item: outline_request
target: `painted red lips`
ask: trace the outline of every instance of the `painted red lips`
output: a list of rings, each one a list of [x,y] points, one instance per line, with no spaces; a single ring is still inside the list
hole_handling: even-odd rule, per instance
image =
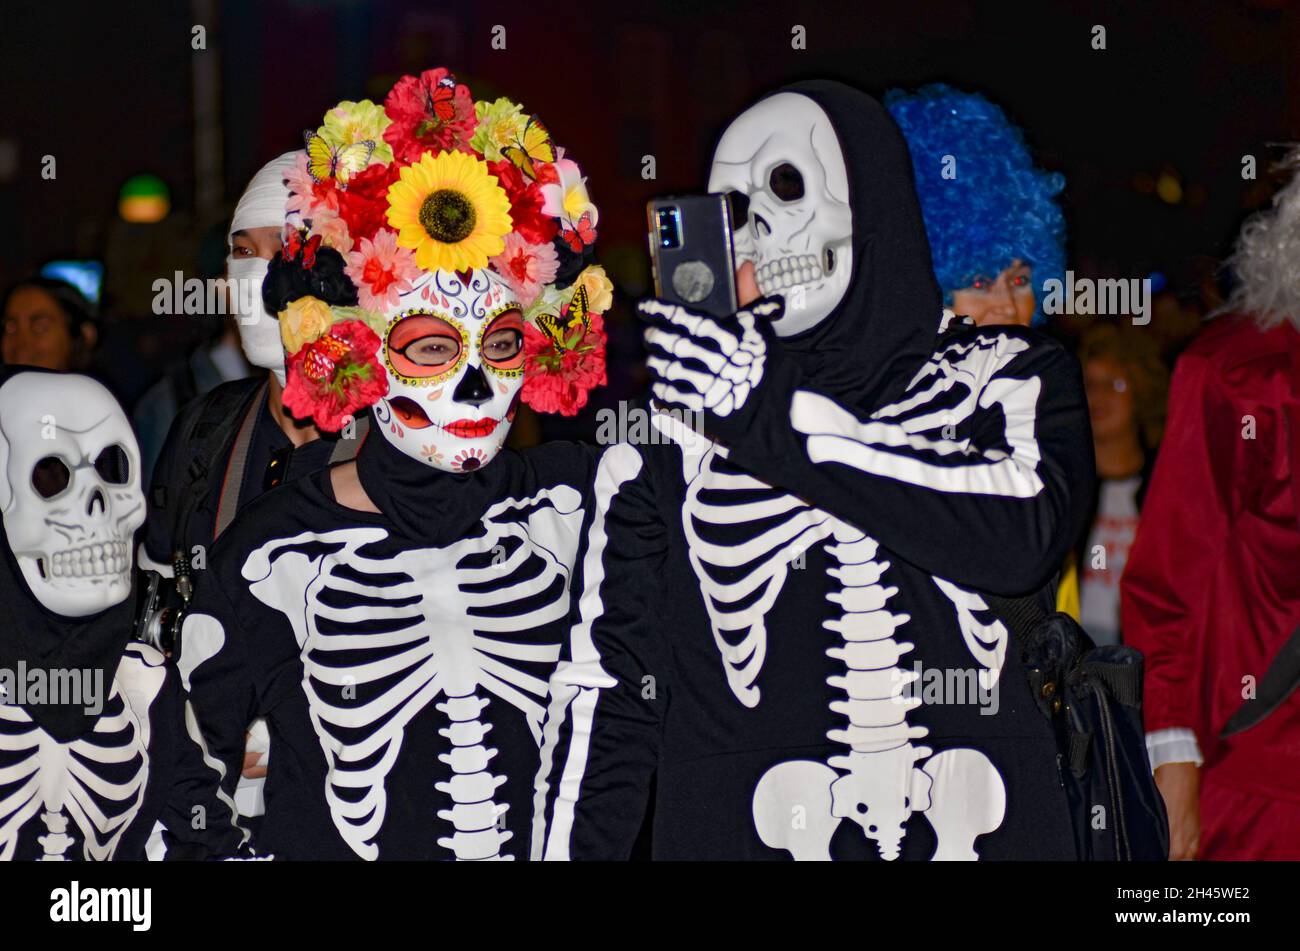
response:
[[[477,420],[461,419],[441,427],[454,436],[469,439],[483,438],[491,434],[499,424],[498,420],[487,418]]]

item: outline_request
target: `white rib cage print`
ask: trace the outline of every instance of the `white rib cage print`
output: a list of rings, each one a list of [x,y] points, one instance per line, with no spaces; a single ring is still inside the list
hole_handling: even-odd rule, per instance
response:
[[[369,557],[366,547],[387,537],[384,528],[350,528],[273,540],[252,553],[242,569],[254,595],[289,618],[301,649],[309,713],[328,763],[325,796],[339,834],[362,859],[380,858],[375,840],[387,814],[386,780],[402,750],[405,728],[431,703],[445,720],[438,732],[451,743],[451,751],[440,756],[453,775],[435,788],[445,799],[436,814],[446,832],[436,840],[462,860],[509,859],[503,848],[512,835],[501,821],[507,806],[496,801],[498,789],[508,781],[531,784],[533,777],[507,777],[493,770],[492,724],[482,716],[492,696],[518,709],[539,742],[549,668],[559,656],[557,623],[567,615],[569,577],[582,517],[578,491],[561,485],[526,499],[504,499],[484,514],[484,533],[441,548],[410,549],[390,557]]]
[[[102,713],[89,734],[64,744],[47,734],[19,705],[0,703],[0,860],[12,860],[22,828],[38,811],[45,831],[39,838],[45,860],[65,861],[76,840],[72,834],[74,827],[82,839],[81,859],[103,861],[114,858],[122,836],[140,811],[149,775],[150,707],[165,681],[161,655],[142,645],[131,645],[112,683]]]

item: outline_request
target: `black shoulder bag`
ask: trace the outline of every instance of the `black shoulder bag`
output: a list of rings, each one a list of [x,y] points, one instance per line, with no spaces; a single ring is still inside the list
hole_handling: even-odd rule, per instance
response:
[[[1058,741],[1058,770],[1069,804],[1079,859],[1090,861],[1166,861],[1169,833],[1164,802],[1154,782],[1147,752],[1141,706],[1143,657],[1135,648],[1116,645],[1096,646],[1073,618],[1061,612],[1048,613],[1036,597],[1007,598],[981,593],[986,603],[1006,624],[1018,649],[1037,707],[1052,725]]]

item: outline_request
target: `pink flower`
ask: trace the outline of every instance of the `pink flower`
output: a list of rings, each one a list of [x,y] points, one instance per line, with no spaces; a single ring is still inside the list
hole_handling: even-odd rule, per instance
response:
[[[286,213],[298,212],[304,219],[309,219],[323,211],[337,212],[339,207],[339,193],[331,183],[317,184],[308,173],[306,152],[301,152],[293,166],[286,175],[287,186],[291,194],[286,204]]]
[[[486,453],[476,448],[468,448],[459,452],[452,461],[453,470],[460,472],[471,472],[481,467],[487,460]]]
[[[320,235],[325,245],[331,247],[345,255],[353,249],[353,241],[349,232],[347,223],[337,213],[320,209],[315,212],[310,220],[310,230],[312,235]]]
[[[397,235],[389,229],[379,229],[374,239],[362,238],[358,249],[347,254],[348,263],[344,271],[358,288],[360,306],[368,310],[383,312],[399,303],[399,295],[412,290],[412,281],[420,274],[413,251],[397,246]]]
[[[551,244],[530,244],[519,234],[513,232],[505,236],[505,248],[502,253],[489,260],[492,268],[505,279],[525,308],[531,306],[541,292],[543,286],[555,281],[559,265],[558,255]]]

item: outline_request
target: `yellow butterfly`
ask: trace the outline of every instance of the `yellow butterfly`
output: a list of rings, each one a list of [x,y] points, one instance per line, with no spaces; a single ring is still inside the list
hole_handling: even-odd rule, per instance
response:
[[[569,305],[567,316],[563,318],[547,314],[541,314],[536,317],[536,322],[547,338],[551,340],[558,351],[576,350],[590,328],[591,322],[588,293],[585,288],[580,286],[575,293]]]
[[[308,171],[314,181],[318,183],[334,180],[340,189],[346,190],[348,179],[364,170],[369,164],[377,144],[371,139],[336,148],[318,133],[308,130],[303,133],[308,159]]]
[[[501,153],[518,168],[532,179],[536,179],[537,175],[534,163],[539,162],[551,163],[556,161],[557,154],[549,133],[536,115],[532,116],[528,121],[521,137],[512,144],[501,147]]]

